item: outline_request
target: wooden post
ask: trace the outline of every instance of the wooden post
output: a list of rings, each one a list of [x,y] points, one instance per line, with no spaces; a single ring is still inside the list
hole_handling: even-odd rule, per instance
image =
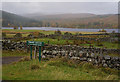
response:
[[[34,59],[36,59],[36,47],[35,45],[34,55]]]
[[[39,63],[41,60],[41,46],[39,46]]]
[[[30,55],[32,61],[32,46],[30,46]]]

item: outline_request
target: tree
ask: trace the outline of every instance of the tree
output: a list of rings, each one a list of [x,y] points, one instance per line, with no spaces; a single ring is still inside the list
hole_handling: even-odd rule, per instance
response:
[[[72,33],[66,32],[65,31],[64,35],[68,36],[72,35]]]
[[[14,38],[22,38],[22,34],[20,33],[16,33],[18,34],[14,35]]]
[[[6,37],[6,33],[2,33],[2,38],[5,38]]]
[[[31,38],[35,37],[34,36],[33,34],[30,34],[26,37]]]
[[[18,29],[18,27],[16,26],[14,26],[14,29]]]
[[[113,33],[115,33],[114,29],[112,32]]]
[[[39,32],[38,37],[44,36],[46,34],[40,33]]]
[[[20,28],[21,31],[23,29],[21,25]]]
[[[61,35],[62,34],[60,30],[57,30],[57,32],[56,30],[54,34],[57,35]]]

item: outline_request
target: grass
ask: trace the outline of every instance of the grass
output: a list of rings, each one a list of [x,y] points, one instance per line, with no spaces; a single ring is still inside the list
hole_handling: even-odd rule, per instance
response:
[[[10,33],[11,32],[17,33],[18,32],[28,33],[33,32],[39,32],[45,34],[53,34],[54,32],[55,31],[50,31],[38,30],[20,30],[8,29],[2,29],[2,32]]]
[[[114,69],[98,67],[94,66],[90,63],[81,62],[81,63],[75,65],[75,63],[71,60],[67,60],[66,63],[63,59],[65,58],[55,58],[53,59],[52,59],[48,61],[43,61],[39,62],[38,60],[34,60],[18,62],[13,64],[5,65],[3,65],[3,72],[2,70],[3,75],[2,79],[5,80],[118,80],[118,71]]]
[[[55,31],[51,31],[39,30],[19,30],[15,29],[17,30],[11,29],[2,29],[2,32],[23,32],[27,33],[32,32],[40,32],[44,34],[54,34]],[[62,34],[66,33],[64,32],[69,32],[73,34],[79,33],[84,34],[101,34],[103,32],[79,32],[73,31],[75,32],[71,31],[62,31]]]
[[[9,38],[13,38],[16,34],[6,34],[6,37]],[[28,34],[22,34],[22,37],[26,37],[31,33],[26,33]]]
[[[51,44],[56,45],[56,44],[61,45],[66,44],[66,41],[69,41],[67,42],[72,43],[72,40],[60,40],[58,42],[58,39],[54,39],[46,38],[41,38],[37,39],[34,39],[34,41],[38,41],[43,42],[47,44],[48,44],[48,40],[50,45]],[[28,40],[31,41],[33,41],[33,39]],[[26,41],[26,40],[25,39],[25,41]]]
[[[7,37],[12,37],[16,34],[9,34],[9,32],[16,32],[14,33],[19,32],[23,32],[22,36],[24,37],[29,36],[27,35],[31,33],[29,32],[38,32],[46,34],[54,34],[54,31],[50,31],[38,30],[21,30],[7,29],[3,29],[2,31],[7,33],[7,35],[6,33]],[[56,39],[43,38],[40,38],[36,39],[33,40],[37,41],[42,41],[46,43],[48,43],[49,40],[50,42],[50,44],[62,44],[60,45],[66,44],[66,42],[67,40],[61,40],[59,41]],[[101,42],[101,44],[105,45],[103,46],[98,46],[97,47],[96,42],[92,44],[94,47],[105,48],[103,47],[114,49],[118,49],[118,44],[116,43],[105,42]],[[98,33],[100,32],[80,32],[79,33],[88,34]],[[80,44],[78,45],[87,47],[90,45],[88,44]],[[70,43],[73,43],[73,40],[68,40],[69,44]],[[86,37],[97,37],[95,36],[83,36]],[[71,32],[73,34],[75,34],[79,32]],[[62,34],[66,33],[64,32],[66,31],[62,31]],[[106,37],[104,36],[98,36],[101,37]]]
[[[97,43],[94,43],[93,46],[96,47],[101,48],[114,49],[118,49],[119,47],[118,48],[119,43],[106,42],[104,41],[105,42],[99,42],[104,45],[102,46],[97,46]]]
[[[13,51],[3,50],[2,53],[2,57],[13,56],[29,56],[31,54],[23,51]]]
[[[44,38],[40,38],[36,39],[31,39],[28,41],[34,41],[32,40],[36,41],[40,41],[46,43],[47,45],[49,40],[49,44],[54,45],[58,45],[56,44],[61,45],[67,44],[67,41],[68,41],[68,44],[74,44],[74,40],[67,40],[60,39],[61,40],[56,39]],[[93,47],[101,48],[114,49],[118,49],[119,48],[118,45],[120,44],[116,43],[106,42],[99,42],[104,45],[102,46],[97,46],[97,42],[95,42],[91,44],[83,43],[79,43],[79,46],[90,47],[88,46],[93,45]],[[22,40],[25,42],[26,42],[26,40]],[[80,41],[79,39],[78,42]]]

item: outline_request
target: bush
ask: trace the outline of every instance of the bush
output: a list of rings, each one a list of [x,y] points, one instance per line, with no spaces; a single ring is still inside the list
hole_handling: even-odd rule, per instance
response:
[[[86,62],[86,64],[85,62],[82,66],[83,69],[94,69],[96,67],[91,63]]]
[[[17,33],[14,37],[15,38],[22,38],[22,34],[21,33]]]
[[[57,32],[56,30],[54,34],[57,35],[61,35],[62,34],[60,30],[57,30]]]
[[[40,66],[38,65],[32,65],[31,67],[31,71],[32,70],[40,69]]]
[[[67,36],[71,36],[73,34],[69,32],[65,32],[64,35]]]
[[[97,46],[103,46],[103,44],[97,44]]]
[[[71,60],[73,59],[70,60],[67,62],[68,66],[76,68],[77,67],[77,63],[76,65],[75,60]]]
[[[114,70],[116,69],[107,68],[103,68],[102,66],[101,71],[102,71],[107,74],[113,74],[118,75],[118,71]]]
[[[6,33],[2,33],[2,38],[5,38],[6,37]]]
[[[26,61],[30,61],[30,58],[29,57],[25,57],[20,60],[18,61],[21,62]]]
[[[63,62],[68,62],[69,59],[65,57],[62,57],[61,60]]]
[[[35,36],[32,34],[30,34],[26,37],[31,38]]]

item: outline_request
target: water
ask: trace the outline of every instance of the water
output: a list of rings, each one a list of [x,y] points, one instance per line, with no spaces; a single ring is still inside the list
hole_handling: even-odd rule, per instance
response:
[[[53,30],[53,31],[57,30],[64,31],[71,31],[84,32],[98,32],[99,30],[103,30],[101,29],[86,29],[72,28],[68,28],[54,27],[23,27],[23,30],[43,30],[48,31]],[[110,33],[110,32],[114,31],[118,33],[118,29],[103,29],[105,30]],[[13,29],[13,27],[2,27],[2,29]],[[120,31],[119,32],[120,34]]]

